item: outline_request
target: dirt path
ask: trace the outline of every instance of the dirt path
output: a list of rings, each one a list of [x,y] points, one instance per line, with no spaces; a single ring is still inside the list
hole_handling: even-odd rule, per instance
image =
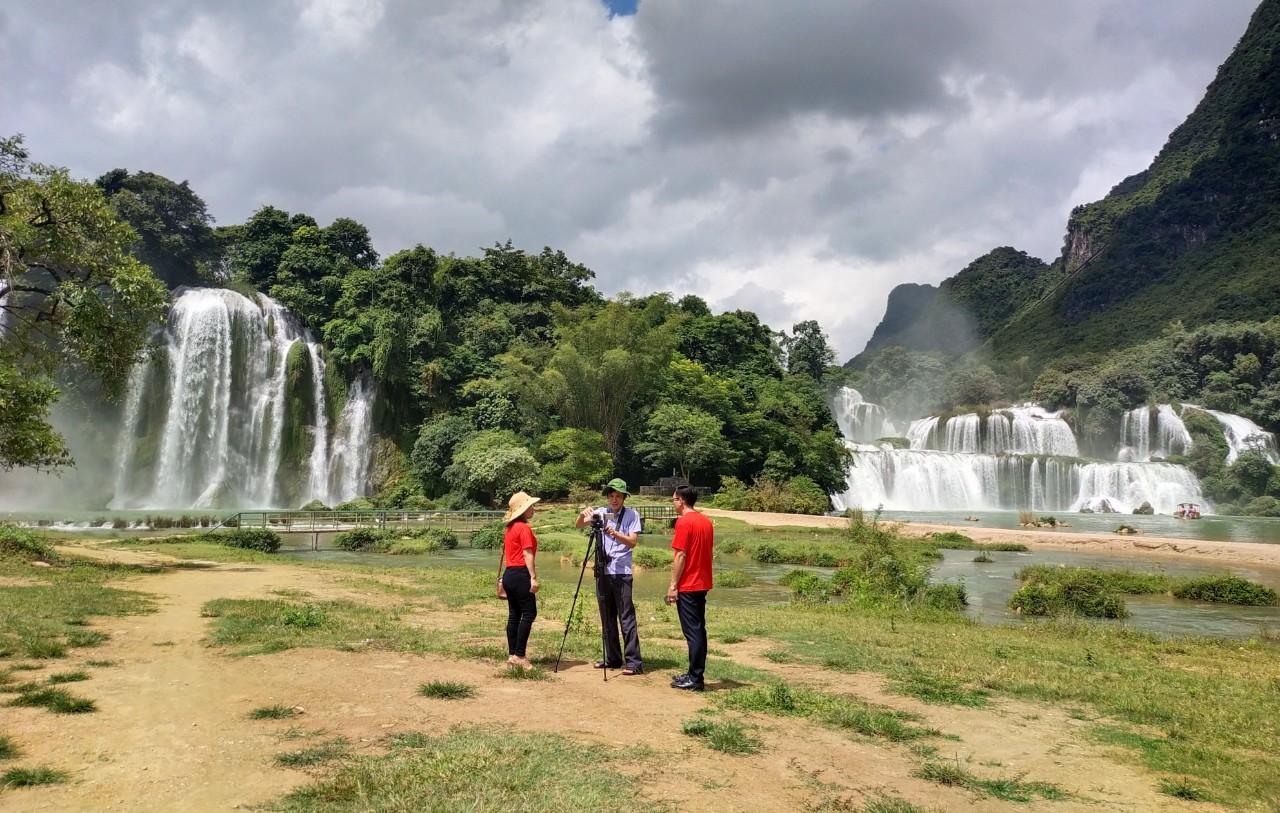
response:
[[[941,756],[957,759],[974,772],[1055,783],[1075,797],[1064,802],[1005,803],[910,776],[919,761],[903,746],[853,738],[802,720],[755,717],[766,749],[754,756],[719,755],[680,733],[680,721],[710,704],[711,697],[674,692],[665,673],[602,681],[601,674],[577,662],[546,683],[498,679],[494,663],[374,651],[296,650],[237,659],[204,644],[208,621],[200,616],[201,604],[216,598],[270,598],[278,590],[305,591],[319,600],[344,598],[376,605],[391,601],[385,594],[340,585],[337,573],[275,563],[267,565],[215,565],[140,578],[132,586],[159,596],[158,614],[94,621],[111,641],[77,655],[116,663],[91,669],[92,679],[72,687],[98,704],[95,714],[59,716],[37,709],[4,709],[4,729],[26,752],[23,763],[50,765],[74,774],[67,785],[0,792],[0,811],[217,811],[253,808],[313,779],[304,772],[273,766],[273,756],[315,743],[282,738],[290,727],[349,739],[358,751],[381,752],[387,735],[409,731],[440,733],[461,722],[515,726],[520,729],[551,731],[620,748],[646,747],[659,756],[641,758],[636,767],[646,795],[667,800],[676,808],[728,813],[742,811],[852,810],[877,790],[948,811],[1213,811],[1213,805],[1183,803],[1157,793],[1153,775],[1115,760],[1083,738],[1084,723],[1070,719],[1062,709],[1004,700],[978,710],[931,706],[883,692],[880,678],[772,663],[759,654],[766,644],[750,641],[723,647],[737,660],[773,672],[794,684],[845,693],[922,715],[926,724],[961,737],[963,741],[936,740]],[[433,701],[415,694],[427,680],[458,680],[477,687],[477,699],[459,702]],[[249,721],[246,712],[275,703],[303,708],[302,716],[280,721]],[[414,615],[415,623],[450,629],[460,623],[458,614],[423,612]],[[79,659],[48,666],[32,678],[82,665]],[[498,642],[500,607],[491,608]],[[540,618],[538,624],[558,628],[559,620]]]
[[[975,524],[960,528],[944,525],[932,525],[912,522],[902,525],[903,535],[921,537],[931,533],[958,531],[978,542],[1018,542],[1036,548],[1160,558],[1208,560],[1228,564],[1280,568],[1280,545],[1265,543],[1193,540],[1143,535],[1125,536],[1030,529],[1003,529],[983,528]],[[836,528],[843,527],[847,521],[842,517],[802,515],[705,509],[707,515],[737,519],[752,525]]]

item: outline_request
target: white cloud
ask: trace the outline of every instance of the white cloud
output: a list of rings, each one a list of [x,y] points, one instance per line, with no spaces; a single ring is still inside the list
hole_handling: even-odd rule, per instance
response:
[[[858,352],[881,316],[888,290],[900,282],[938,282],[997,245],[1011,245],[1050,260],[1060,248],[1067,213],[1143,167],[1192,108],[1244,29],[1255,0],[1082,0],[1069,4],[926,0],[828,0],[782,6],[726,0],[644,0],[635,16],[611,18],[600,0],[202,0],[176,4],[130,0],[109,4],[48,0],[0,10],[0,108],[11,131],[24,132],[35,157],[92,178],[116,166],[190,181],[222,224],[237,223],[266,203],[324,220],[346,215],[366,224],[383,255],[420,243],[466,255],[506,238],[531,251],[550,244],[593,268],[602,291],[698,293],[720,308],[750,303],[777,330],[811,317],[823,324],[843,358]]]

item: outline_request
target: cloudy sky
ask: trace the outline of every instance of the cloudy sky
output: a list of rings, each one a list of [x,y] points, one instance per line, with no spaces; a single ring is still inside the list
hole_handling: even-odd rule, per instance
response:
[[[24,133],[34,158],[91,179],[116,166],[189,181],[221,225],[241,222],[263,204],[311,214],[324,224],[344,215],[366,224],[383,256],[418,243],[467,256],[506,238],[533,252],[548,244],[595,269],[601,291],[698,293],[716,309],[750,308],[777,330],[807,318],[821,322],[843,360],[862,349],[896,283],[940,281],[995,246],[1012,245],[1049,261],[1060,251],[1067,213],[1148,164],[1171,130],[1190,112],[1246,27],[1254,0],[792,0],[271,0],[45,0],[0,5],[0,133]]]

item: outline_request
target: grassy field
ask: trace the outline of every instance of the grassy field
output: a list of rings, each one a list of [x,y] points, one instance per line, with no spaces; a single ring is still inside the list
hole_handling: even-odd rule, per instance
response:
[[[706,714],[679,723],[686,736],[725,753],[750,753],[759,745],[747,715],[787,717],[885,742],[906,744],[944,735],[893,709],[795,687],[716,648],[721,643],[759,642],[768,660],[834,673],[871,673],[885,677],[886,690],[931,704],[983,709],[1005,697],[1049,705],[1089,723],[1090,736],[1117,756],[1152,770],[1152,785],[1172,797],[1213,801],[1244,810],[1280,810],[1280,650],[1274,640],[1173,639],[1063,618],[1013,627],[984,626],[895,594],[882,600],[761,607],[718,606],[712,592],[708,610],[712,648],[707,677],[740,685],[718,694]],[[538,773],[539,796],[524,801],[521,810],[559,810],[599,792],[598,810],[617,809],[636,779],[605,753],[591,787],[571,768],[583,747],[568,738],[539,734],[500,738],[480,729],[408,738],[378,757],[351,757],[341,742],[323,741],[281,758],[332,767],[324,780],[282,798],[272,810],[410,810],[415,792],[431,784],[449,801],[436,809],[499,809],[512,803],[513,786],[503,778],[514,764]],[[393,571],[324,565],[340,583],[391,599],[378,607],[351,601],[320,601],[300,592],[255,599],[219,599],[205,604],[210,642],[232,655],[266,654],[299,647],[432,653],[457,658],[505,658],[505,651],[492,643],[493,621],[481,616],[445,633],[406,620],[422,606],[456,610],[493,605],[490,570],[423,567]],[[23,582],[0,588],[0,689],[9,700],[67,690],[46,679],[40,686],[23,679],[23,668],[34,660],[56,660],[99,642],[76,636],[85,618],[150,611],[146,594],[111,586],[114,579],[140,576],[145,570],[83,564],[36,568],[30,555],[9,549],[0,559],[0,574]],[[750,527],[717,519],[717,545],[783,558],[857,566],[878,541],[849,532]],[[1060,790],[1044,783],[982,779],[936,759],[922,746],[918,776],[1000,798],[1053,799]],[[673,609],[658,602],[640,609],[647,670],[681,669],[686,656]],[[178,544],[151,541],[130,546],[198,559],[270,561],[269,555],[186,542]],[[565,656],[593,660],[599,643],[593,608],[571,621]],[[893,541],[900,565],[926,567],[942,545],[965,547],[964,539]],[[548,583],[539,597],[540,616],[562,620],[568,613],[573,587]],[[555,512],[540,517],[539,537],[568,549],[582,541]],[[562,634],[540,629],[529,646],[543,678],[550,669]],[[467,685],[422,685],[421,695],[441,701],[467,695]],[[841,809],[916,810],[900,800],[887,799]],[[644,547],[663,550],[663,537],[645,537]],[[264,718],[288,715],[283,708],[260,711]],[[0,741],[16,752],[22,748],[0,731]],[[891,538],[893,529],[877,525],[875,532]]]

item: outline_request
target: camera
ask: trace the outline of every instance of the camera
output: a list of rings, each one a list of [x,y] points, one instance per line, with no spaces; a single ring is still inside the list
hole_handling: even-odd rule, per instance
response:
[[[596,513],[592,515],[591,522],[591,528],[595,531],[600,531],[604,528],[605,520],[601,514]]]

